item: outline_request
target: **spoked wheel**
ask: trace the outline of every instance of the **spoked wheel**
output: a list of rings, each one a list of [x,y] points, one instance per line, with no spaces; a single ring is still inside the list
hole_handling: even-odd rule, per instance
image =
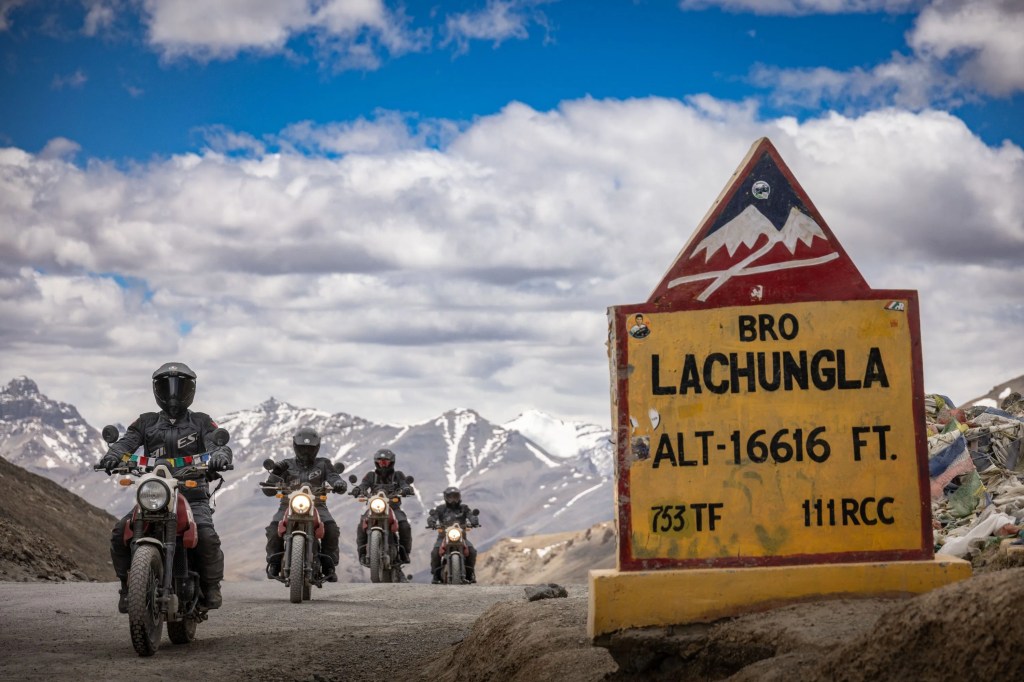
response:
[[[379,532],[373,532],[370,537],[369,541],[368,552],[371,581],[375,583],[384,582],[390,582],[390,572],[385,570],[383,564],[383,556],[382,537]],[[388,580],[385,580],[385,572],[387,575]]]
[[[164,619],[158,599],[158,589],[162,581],[163,563],[158,548],[149,544],[142,544],[136,549],[129,572],[128,585],[128,611],[130,630],[133,647],[140,656],[152,656],[159,647]]]
[[[195,640],[198,621],[194,619],[185,617],[187,618],[177,622],[168,622],[167,625],[168,636],[172,643],[177,644],[186,644]]]
[[[463,556],[459,553],[453,553],[448,558],[448,568],[447,583],[455,585],[462,585],[465,581],[465,573],[463,561]]]
[[[290,601],[293,603],[301,603],[306,592],[303,566],[305,555],[305,536],[299,535],[293,535],[291,544],[290,561],[289,581],[290,591]]]

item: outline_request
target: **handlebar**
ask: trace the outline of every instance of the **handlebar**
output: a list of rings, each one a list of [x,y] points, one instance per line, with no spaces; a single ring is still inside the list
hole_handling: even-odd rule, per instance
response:
[[[308,483],[292,484],[277,484],[264,481],[257,484],[261,489],[268,490],[275,490],[284,493],[290,493],[299,490],[303,487],[309,485]],[[309,488],[312,495],[324,495],[330,492],[334,492],[333,486],[321,486],[317,488]]]
[[[118,466],[111,468],[109,472],[100,464],[93,465],[93,471],[103,472],[111,474],[128,474],[140,476],[151,471],[160,465],[141,467],[129,461],[130,462],[123,462]],[[180,480],[187,480],[190,474],[234,470],[233,464],[229,464],[222,468],[214,469],[210,469],[208,465],[202,464],[200,465],[190,465],[186,468],[180,468],[176,471],[172,471],[173,478]]]

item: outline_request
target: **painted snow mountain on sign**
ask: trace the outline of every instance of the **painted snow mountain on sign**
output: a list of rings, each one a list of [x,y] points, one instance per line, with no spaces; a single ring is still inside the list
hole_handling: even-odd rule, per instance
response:
[[[468,504],[481,510],[482,527],[473,532],[473,541],[483,550],[501,538],[584,529],[612,517],[611,447],[609,430],[594,425],[560,420],[540,412],[528,412],[504,425],[493,424],[471,409],[456,409],[421,423],[407,426],[375,423],[356,416],[299,407],[272,398],[251,409],[237,411],[216,420],[230,432],[235,469],[224,474],[225,482],[215,498],[215,521],[226,553],[229,578],[263,576],[265,527],[280,501],[262,494],[256,483],[265,479],[264,458],[278,460],[292,456],[291,436],[301,425],[316,428],[322,435],[321,455],[346,465],[346,472],[362,477],[372,466],[372,453],[384,446],[396,452],[398,468],[415,477],[416,496],[403,501],[414,530],[414,573],[426,570],[434,535],[424,529],[428,509],[440,503],[445,486],[459,485]],[[4,437],[2,455],[55,481],[119,517],[133,505],[133,492],[91,468],[106,448],[97,430],[83,421],[73,407],[48,399],[30,379],[18,378],[0,393],[0,428]],[[367,578],[355,561],[354,530],[361,507],[351,496],[331,496],[328,503],[342,530],[343,579],[362,580]],[[49,461],[63,464],[47,468]]]
[[[707,281],[707,287],[696,297],[701,301],[707,300],[717,289],[731,278],[823,264],[840,257],[828,246],[827,237],[815,221],[795,207],[791,208],[786,221],[780,230],[754,205],[748,205],[741,213],[698,243],[691,258],[696,258],[703,250],[705,254],[704,263],[711,266],[706,271],[677,278],[669,282],[669,288],[692,282]],[[806,248],[799,258],[794,257],[801,242]],[[734,258],[742,245],[748,251],[740,258]],[[712,259],[724,248],[728,258]],[[814,242],[816,238],[822,240],[816,250]]]
[[[807,300],[828,290],[840,275],[853,286],[867,290],[867,285],[830,230],[768,140],[763,138],[754,144],[747,158],[650,297],[650,302],[696,309],[712,305],[745,305],[783,300]]]

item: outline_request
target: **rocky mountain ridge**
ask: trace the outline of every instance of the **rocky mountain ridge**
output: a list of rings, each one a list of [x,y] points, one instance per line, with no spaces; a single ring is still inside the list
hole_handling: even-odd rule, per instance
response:
[[[36,581],[113,580],[109,554],[110,531],[115,521],[112,515],[88,503],[53,481],[28,471],[0,458],[0,580]]]

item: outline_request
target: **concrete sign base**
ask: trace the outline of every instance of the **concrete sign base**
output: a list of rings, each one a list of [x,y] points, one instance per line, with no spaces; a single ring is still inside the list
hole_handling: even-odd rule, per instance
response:
[[[945,557],[929,560],[862,563],[815,564],[802,566],[665,570],[623,572],[613,569],[591,571],[589,577],[588,635],[595,640],[620,630],[712,621],[802,601],[826,599],[901,596],[919,594],[971,576],[971,563],[961,559]]]

